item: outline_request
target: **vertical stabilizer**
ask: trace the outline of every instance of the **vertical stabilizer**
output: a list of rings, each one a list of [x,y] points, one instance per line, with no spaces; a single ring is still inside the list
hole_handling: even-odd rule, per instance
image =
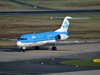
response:
[[[69,20],[67,19],[71,18],[73,18],[68,16],[66,17],[65,17],[60,29],[59,29],[54,32],[66,32],[68,30],[69,24]],[[60,18],[60,17],[59,16],[59,18]]]
[[[90,19],[88,18],[73,18],[69,16],[64,17],[66,18],[61,17],[57,17],[55,18],[64,19],[63,24],[62,22],[61,28],[58,29],[54,32],[67,32],[69,25],[69,20],[74,19]]]

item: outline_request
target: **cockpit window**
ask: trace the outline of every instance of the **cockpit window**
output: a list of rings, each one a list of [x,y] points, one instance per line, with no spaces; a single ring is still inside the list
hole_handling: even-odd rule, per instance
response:
[[[29,40],[26,38],[18,38],[18,40]]]

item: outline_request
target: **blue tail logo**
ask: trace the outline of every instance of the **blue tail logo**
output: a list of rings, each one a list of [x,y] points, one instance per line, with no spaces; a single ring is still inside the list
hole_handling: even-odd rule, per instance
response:
[[[67,28],[68,27],[67,22],[64,22],[64,25],[62,25],[63,28]]]

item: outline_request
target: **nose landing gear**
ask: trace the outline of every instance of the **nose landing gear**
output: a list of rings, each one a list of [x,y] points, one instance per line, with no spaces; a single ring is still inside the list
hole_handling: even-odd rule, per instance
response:
[[[25,51],[26,47],[21,47],[22,51],[25,52],[26,50]]]

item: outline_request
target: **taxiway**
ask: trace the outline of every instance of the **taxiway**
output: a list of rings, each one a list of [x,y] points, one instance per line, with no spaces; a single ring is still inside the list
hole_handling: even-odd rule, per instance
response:
[[[59,62],[67,60],[82,59],[96,58],[100,58],[100,43],[96,43],[94,44],[78,44],[66,45],[68,44],[61,45],[57,45],[58,50],[56,51],[52,51],[51,48],[52,46],[41,47],[41,50],[34,50],[34,48],[28,48],[26,52],[22,52],[22,50],[17,47],[0,47],[0,75],[4,75],[15,74],[35,75],[40,74],[56,74],[57,72],[57,75],[63,73],[61,72],[65,72],[62,74],[66,74],[70,72],[72,74],[74,71],[77,74],[76,72],[87,71],[93,70],[92,71],[96,70],[96,71],[100,70],[100,67],[96,67],[92,66],[91,67],[87,66],[80,66],[76,67],[76,65],[63,65],[59,63]],[[98,75],[98,72],[95,74]],[[100,74],[100,71],[99,72]]]

